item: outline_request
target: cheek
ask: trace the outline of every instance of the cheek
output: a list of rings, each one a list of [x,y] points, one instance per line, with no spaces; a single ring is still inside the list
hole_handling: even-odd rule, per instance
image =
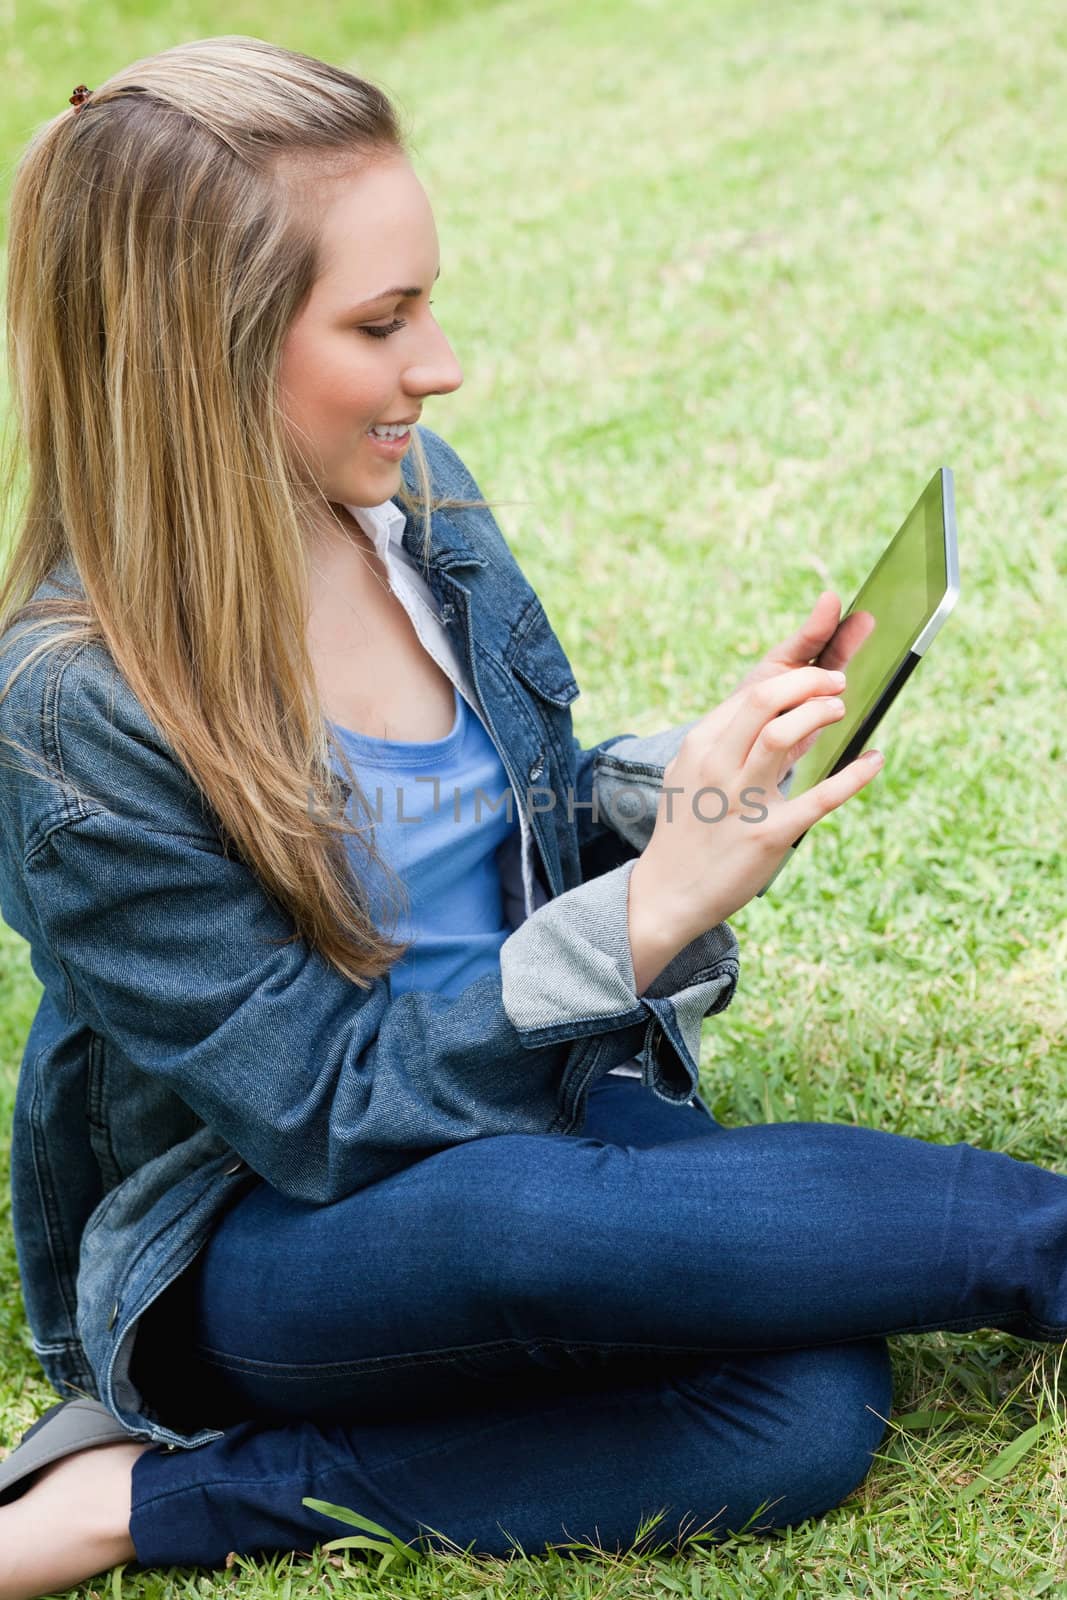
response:
[[[348,336],[352,342],[291,337],[283,346],[279,375],[279,389],[283,411],[290,421],[312,433],[320,433],[335,428],[351,427],[353,422],[372,421],[384,407],[389,392],[354,342],[360,335],[353,333]]]

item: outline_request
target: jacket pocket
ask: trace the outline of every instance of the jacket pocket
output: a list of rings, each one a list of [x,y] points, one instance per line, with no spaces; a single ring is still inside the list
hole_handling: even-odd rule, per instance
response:
[[[565,652],[554,632],[540,601],[534,596],[514,628],[506,656],[506,660],[517,677],[542,700],[558,708],[567,709],[580,692]]]

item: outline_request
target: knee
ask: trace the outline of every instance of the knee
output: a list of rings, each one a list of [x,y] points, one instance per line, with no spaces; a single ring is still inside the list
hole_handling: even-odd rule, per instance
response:
[[[798,1523],[835,1507],[866,1478],[886,1429],[892,1398],[892,1372],[886,1340],[878,1338],[816,1348],[728,1357],[707,1370],[707,1376],[683,1381],[680,1387],[703,1402],[703,1428],[713,1436],[716,1464],[727,1469],[718,1481],[705,1482],[702,1499],[718,1501],[711,1532],[756,1532]]]
[[[879,1338],[790,1353],[794,1366],[791,1406],[791,1449],[798,1467],[791,1488],[791,1501],[782,1506],[786,1520],[794,1522],[823,1513],[837,1505],[869,1475],[874,1453],[884,1437],[892,1399],[892,1371],[886,1340]],[[776,1518],[770,1525],[782,1525]]]

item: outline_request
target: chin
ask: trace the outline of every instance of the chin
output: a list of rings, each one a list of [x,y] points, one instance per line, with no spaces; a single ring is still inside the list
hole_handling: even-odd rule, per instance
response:
[[[365,477],[361,482],[338,486],[327,491],[327,498],[333,504],[351,506],[371,506],[380,504],[397,491],[390,481],[395,475],[399,479],[399,473],[394,474],[386,470],[378,473],[369,481]]]

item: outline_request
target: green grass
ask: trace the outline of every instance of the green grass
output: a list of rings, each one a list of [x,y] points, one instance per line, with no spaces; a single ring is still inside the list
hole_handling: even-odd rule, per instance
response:
[[[1057,0],[810,1],[508,0],[494,6],[373,6],[365,35],[349,10],[302,7],[272,20],[269,7],[95,8],[22,6],[6,79],[18,92],[2,114],[8,163],[32,126],[125,59],[196,34],[247,30],[349,62],[393,91],[414,122],[417,164],[435,207],[444,263],[434,305],[467,373],[463,389],[425,412],[469,464],[566,645],[583,688],[574,723],[583,742],[655,728],[709,711],[830,586],[845,605],[935,467],[945,461],[956,473],[962,592],[956,613],[875,740],[886,766],[863,793],[813,830],[772,890],[732,918],[745,963],[735,1003],[704,1027],[702,1086],[720,1121],[851,1121],[946,1143],[963,1140],[1067,1171],[1064,694],[1067,551],[1062,510],[1067,482],[1067,251],[1064,240],[1067,20]],[[347,1596],[733,1596],[1066,1595],[1067,1428],[1058,1383],[1061,1349],[983,1332],[894,1337],[895,1419],[868,1479],[835,1511],[789,1532],[661,1558],[549,1557],[506,1564],[435,1555],[404,1570],[322,1553],[236,1563],[199,1586],[264,1597],[338,1588]],[[7,1439],[55,1399],[31,1354],[7,1221],[0,1228],[0,1424]],[[23,943],[8,931],[1,946],[0,1107],[9,1122],[20,1050],[39,992]],[[127,1594],[199,1593],[195,1576],[180,1571],[123,1578]],[[1046,1418],[1052,1424],[1003,1476],[978,1476],[1009,1443]]]

